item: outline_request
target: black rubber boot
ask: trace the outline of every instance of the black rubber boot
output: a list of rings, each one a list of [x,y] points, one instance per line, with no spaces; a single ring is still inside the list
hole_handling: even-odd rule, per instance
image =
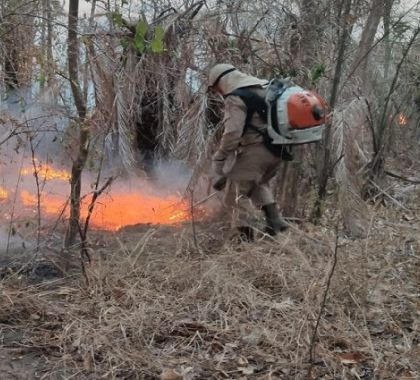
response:
[[[265,215],[266,223],[266,227],[265,232],[272,236],[275,236],[279,232],[285,231],[288,227],[288,225],[280,216],[275,203],[271,203],[263,206],[262,209]]]

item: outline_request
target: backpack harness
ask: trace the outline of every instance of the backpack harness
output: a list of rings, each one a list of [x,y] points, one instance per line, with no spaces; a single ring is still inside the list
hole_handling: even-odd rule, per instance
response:
[[[261,89],[261,86],[251,86],[239,88],[226,95],[225,98],[231,95],[240,97],[247,107],[247,113],[242,137],[250,129],[262,136],[265,147],[276,156],[288,161],[292,160],[291,150],[292,146],[316,142],[321,140],[325,126],[325,117],[327,106],[324,99],[315,93],[291,84],[289,80],[282,80],[274,79],[268,84],[264,98],[255,93],[255,89]],[[267,126],[263,131],[252,125],[251,120],[256,111]]]
[[[292,161],[294,157],[291,153],[292,149],[292,145],[281,144],[273,144],[273,139],[268,135],[267,127],[263,131],[251,124],[251,120],[256,111],[266,124],[268,121],[268,107],[264,98],[256,94],[252,89],[261,88],[258,86],[248,86],[250,87],[239,88],[228,94],[224,97],[233,96],[238,96],[245,104],[247,108],[247,113],[242,137],[246,132],[247,130],[251,130],[262,136],[265,147],[274,155],[281,158],[286,161]]]

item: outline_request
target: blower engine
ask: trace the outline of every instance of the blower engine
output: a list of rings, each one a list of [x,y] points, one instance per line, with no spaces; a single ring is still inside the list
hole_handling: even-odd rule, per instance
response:
[[[272,80],[268,87],[265,101],[268,107],[267,117],[268,125],[267,132],[272,140],[272,144],[285,144],[289,145],[302,144],[320,141],[324,132],[327,107],[324,99],[316,93],[305,90],[299,86],[291,85],[284,80]]]

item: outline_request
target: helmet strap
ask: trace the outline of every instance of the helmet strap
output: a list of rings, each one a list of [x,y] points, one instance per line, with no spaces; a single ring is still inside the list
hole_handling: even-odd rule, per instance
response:
[[[221,73],[217,78],[214,83],[209,87],[214,88],[218,85],[218,83],[222,78],[223,77],[229,73],[234,71],[238,69],[235,68],[231,68]]]

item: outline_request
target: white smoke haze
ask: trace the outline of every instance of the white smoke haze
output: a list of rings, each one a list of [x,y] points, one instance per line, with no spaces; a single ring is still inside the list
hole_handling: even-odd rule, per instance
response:
[[[71,170],[72,159],[76,154],[78,148],[71,132],[71,125],[65,108],[48,102],[52,99],[44,94],[34,98],[28,91],[19,93],[12,93],[0,105],[2,120],[0,127],[0,141],[4,141],[0,148],[0,191],[7,192],[7,196],[0,196],[0,210],[3,221],[11,225],[34,224],[37,217],[38,193],[41,199],[41,215],[44,226],[56,222],[68,203],[70,191],[69,174]],[[116,218],[121,220],[121,227],[126,223],[136,223],[136,214],[138,214],[138,223],[151,223],[159,221],[159,208],[174,207],[175,214],[180,206],[191,176],[191,170],[181,161],[167,161],[157,160],[154,164],[152,171],[147,175],[140,171],[115,178],[97,201],[97,209],[107,218],[113,203],[122,201],[131,202],[128,211],[122,205]],[[84,172],[82,180],[82,197],[93,192],[99,169],[87,167]],[[119,160],[113,160],[114,166],[101,169],[100,189],[110,176],[120,171]],[[38,186],[34,172],[34,164],[32,156],[31,145],[34,151],[36,169],[38,170]],[[54,207],[55,212],[46,212],[48,208]],[[130,214],[131,218],[126,218],[125,212]],[[197,194],[197,199],[201,198],[201,194]]]

